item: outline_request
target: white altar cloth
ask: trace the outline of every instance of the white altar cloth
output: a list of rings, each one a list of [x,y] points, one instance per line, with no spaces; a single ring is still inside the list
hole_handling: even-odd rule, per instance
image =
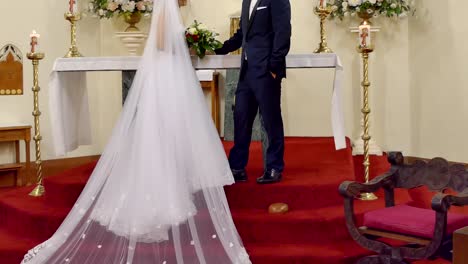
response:
[[[85,57],[83,58],[60,58],[56,60],[49,80],[50,111],[54,149],[57,156],[62,156],[82,145],[88,145],[92,143],[90,118],[86,79],[86,71],[129,71],[138,69],[140,57]],[[287,57],[287,69],[302,68],[335,68],[335,74],[331,106],[331,121],[336,150],[346,147],[344,124],[344,117],[342,107],[342,91],[343,69],[340,59],[336,54],[294,54]],[[208,74],[205,70],[224,69],[235,69],[240,67],[240,55],[219,56],[215,55],[208,55],[202,60],[196,57],[191,58],[199,79],[204,80]]]

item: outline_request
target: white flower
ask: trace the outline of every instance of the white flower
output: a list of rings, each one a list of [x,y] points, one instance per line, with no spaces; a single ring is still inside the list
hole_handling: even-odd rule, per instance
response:
[[[207,30],[208,29],[206,25],[202,23],[198,24],[198,29],[203,30]]]
[[[362,0],[349,0],[348,3],[349,1],[349,5],[355,7],[353,6],[357,6],[361,4],[362,2]]]
[[[188,29],[189,34],[193,35],[197,35],[198,33],[197,29],[193,27]]]
[[[135,7],[136,5],[134,1],[129,1],[129,2],[122,4],[122,7],[123,11],[133,12],[135,9]]]
[[[376,0],[366,0],[372,4],[375,4],[376,2]]]
[[[393,9],[394,9],[398,6],[394,3],[393,3],[389,6]]]
[[[98,13],[100,16],[104,16],[104,10],[103,9],[99,9],[98,12]]]
[[[348,2],[344,1],[343,3],[342,1],[342,5],[343,9],[346,9],[348,6]]]

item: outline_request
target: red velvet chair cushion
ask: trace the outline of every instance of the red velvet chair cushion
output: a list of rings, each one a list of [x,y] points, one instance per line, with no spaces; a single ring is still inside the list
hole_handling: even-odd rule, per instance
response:
[[[435,211],[428,209],[424,209],[407,205],[399,205],[369,212],[364,215],[363,225],[369,228],[419,237],[426,238],[432,238],[433,236],[435,221]],[[451,234],[456,230],[463,227],[468,226],[468,215],[449,213],[448,215],[447,228],[447,234]]]

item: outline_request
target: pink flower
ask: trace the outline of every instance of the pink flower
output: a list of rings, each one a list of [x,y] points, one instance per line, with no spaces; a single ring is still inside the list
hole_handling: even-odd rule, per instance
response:
[[[136,6],[139,11],[144,11],[146,10],[146,6],[144,1],[141,1],[137,3]]]
[[[108,10],[113,12],[114,11],[119,7],[119,6],[120,5],[115,2],[110,2],[109,4],[108,2],[107,8]]]

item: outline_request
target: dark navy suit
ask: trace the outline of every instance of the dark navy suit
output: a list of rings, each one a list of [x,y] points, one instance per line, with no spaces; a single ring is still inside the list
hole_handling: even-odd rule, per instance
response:
[[[243,47],[240,77],[236,93],[234,116],[234,138],[235,144],[230,153],[229,160],[231,168],[237,170],[244,169],[247,164],[253,124],[256,115],[259,109],[262,117],[263,123],[268,139],[268,148],[266,152],[266,171],[274,170],[281,172],[284,168],[284,132],[281,111],[281,81],[286,75],[286,56],[290,50],[291,27],[291,10],[289,0],[258,0],[249,18],[251,0],[243,0],[240,28],[235,35],[224,43],[223,47],[217,50],[216,54],[226,54]],[[276,75],[275,79],[272,74]]]

